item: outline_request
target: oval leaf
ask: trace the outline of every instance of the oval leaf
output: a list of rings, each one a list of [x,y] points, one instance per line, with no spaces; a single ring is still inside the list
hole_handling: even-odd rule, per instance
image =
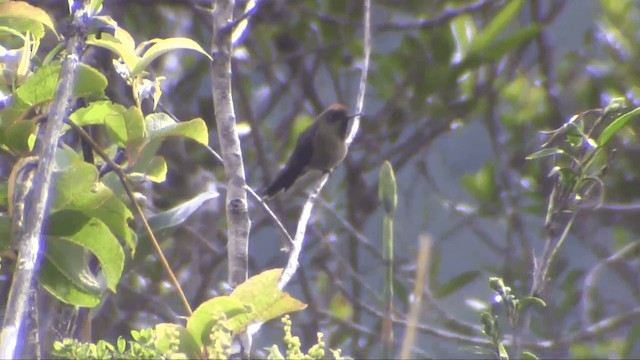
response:
[[[246,281],[235,288],[231,295],[240,300],[245,304],[252,307],[253,311],[249,314],[241,314],[228,321],[229,328],[235,332],[242,331],[248,326],[254,323],[262,323],[272,319],[281,317],[282,315],[304,309],[307,305],[292,297],[287,293],[282,291],[277,288],[277,283],[282,273],[282,269],[272,269],[263,272],[250,278]]]
[[[525,159],[527,160],[531,160],[545,157],[558,154],[564,154],[565,152],[564,150],[557,148],[546,148],[548,149],[543,149],[532,154],[527,156]]]

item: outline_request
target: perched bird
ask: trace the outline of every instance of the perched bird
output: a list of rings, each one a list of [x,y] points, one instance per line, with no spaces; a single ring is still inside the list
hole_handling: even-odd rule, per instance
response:
[[[355,115],[348,115],[345,106],[340,104],[333,104],[318,116],[314,122],[299,135],[294,149],[285,166],[271,183],[263,192],[263,198],[268,199],[272,198],[280,192],[289,189],[298,179],[311,170],[317,170],[323,173],[331,172],[345,157],[347,153],[346,139],[349,122]]]

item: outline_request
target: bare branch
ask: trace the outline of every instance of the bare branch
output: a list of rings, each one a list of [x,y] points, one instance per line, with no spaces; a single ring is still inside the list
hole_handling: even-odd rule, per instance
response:
[[[233,287],[246,280],[248,271],[248,241],[251,222],[248,214],[247,197],[245,189],[246,184],[242,154],[239,137],[236,128],[236,121],[232,97],[231,78],[231,58],[232,54],[231,33],[228,29],[229,25],[233,23],[234,0],[216,0],[213,16],[212,66],[211,73],[213,101],[220,145],[227,182],[226,215],[228,222],[228,249],[229,283]]]
[[[43,247],[43,222],[47,214],[53,169],[55,165],[55,155],[60,134],[69,108],[76,71],[85,47],[84,39],[86,35],[86,12],[83,7],[75,12],[71,26],[74,32],[65,45],[67,54],[61,68],[60,83],[50,108],[48,119],[39,129],[35,149],[37,156],[37,166],[29,166],[18,170],[33,173],[33,181],[15,185],[27,187],[22,190],[24,195],[24,222],[19,229],[14,229],[17,242],[18,257],[10,294],[7,304],[0,340],[0,358],[19,358],[26,339],[24,335],[32,306],[29,295],[36,290],[36,274],[39,268]]]

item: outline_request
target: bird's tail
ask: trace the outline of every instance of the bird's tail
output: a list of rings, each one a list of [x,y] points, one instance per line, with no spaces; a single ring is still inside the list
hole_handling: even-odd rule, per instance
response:
[[[262,197],[266,199],[270,199],[277,195],[281,191],[285,191],[292,186],[296,179],[297,175],[292,173],[291,169],[285,167],[278,175],[273,182],[262,191]]]

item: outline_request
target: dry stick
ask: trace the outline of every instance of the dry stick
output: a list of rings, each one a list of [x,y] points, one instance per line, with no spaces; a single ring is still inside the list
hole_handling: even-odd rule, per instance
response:
[[[413,292],[414,300],[411,306],[407,322],[408,322],[405,333],[401,349],[400,356],[401,359],[406,359],[410,358],[410,351],[415,339],[416,327],[422,304],[423,289],[426,281],[425,281],[430,251],[431,238],[427,235],[423,235],[419,237],[420,245],[418,257],[417,261],[416,278]]]
[[[146,232],[149,236],[154,247],[160,258],[161,262],[169,275],[171,281],[174,285],[189,316],[193,313],[188,301],[159,244],[143,213],[130,188],[126,180],[126,176],[120,165],[116,164],[82,128],[68,119],[64,121],[71,126],[113,170],[118,177],[128,197],[134,208],[136,213],[142,221]]]
[[[295,273],[299,265],[299,258],[308,222],[316,199],[328,179],[329,174],[324,174],[312,191],[304,205],[297,226],[296,234],[293,241],[293,246],[286,266],[278,282],[278,288],[282,290],[289,282]],[[363,106],[366,87],[371,47],[370,16],[370,9],[371,5],[370,0],[364,0],[364,58],[362,72],[356,104],[356,113],[361,115]],[[360,115],[356,115],[346,140],[347,147],[349,147],[358,131],[360,119]]]

